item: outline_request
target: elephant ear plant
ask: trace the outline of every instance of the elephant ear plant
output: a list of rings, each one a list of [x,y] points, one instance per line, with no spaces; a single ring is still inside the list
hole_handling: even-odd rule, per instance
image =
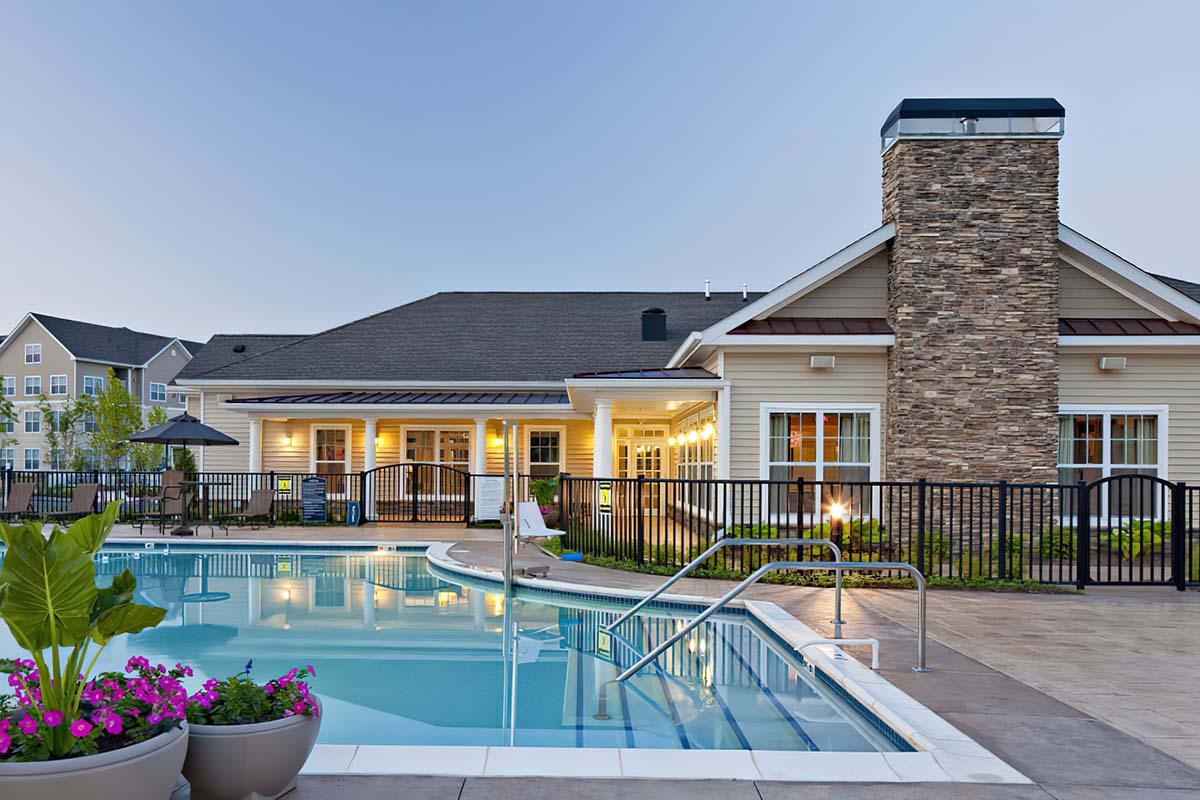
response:
[[[97,587],[94,559],[113,527],[121,504],[113,501],[103,512],[80,519],[65,530],[57,528],[46,538],[38,522],[18,526],[0,525],[0,536],[7,548],[0,574],[0,614],[18,645],[27,651],[36,670],[37,700],[45,725],[41,735],[47,758],[62,758],[78,754],[81,700],[93,685],[89,677],[102,651],[114,638],[157,626],[166,610],[133,602],[136,579],[127,569],[116,576],[108,587]]]

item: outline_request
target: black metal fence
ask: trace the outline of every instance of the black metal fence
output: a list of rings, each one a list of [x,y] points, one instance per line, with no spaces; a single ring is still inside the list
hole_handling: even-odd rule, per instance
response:
[[[1165,584],[1179,586],[1200,582],[1200,488],[1131,473],[1075,485],[912,481],[846,482],[563,478],[560,495],[565,547],[589,555],[610,557],[642,565],[672,568],[685,565],[720,536],[748,538],[830,538],[840,543],[845,559],[859,561],[902,561],[918,567],[928,576],[959,579],[1020,580],[1066,584]],[[819,548],[767,546],[724,549],[703,566],[711,572],[739,577],[774,559],[826,559],[829,553]]]

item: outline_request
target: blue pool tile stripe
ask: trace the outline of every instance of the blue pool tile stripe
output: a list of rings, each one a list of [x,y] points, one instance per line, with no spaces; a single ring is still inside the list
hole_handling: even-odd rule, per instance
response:
[[[752,746],[721,694],[715,681],[711,687],[714,699],[724,716],[734,735],[737,739],[742,749],[751,750]],[[703,681],[704,671],[704,666],[697,652],[694,656],[694,660]]]
[[[670,692],[670,688],[663,669],[656,662],[652,665],[660,682],[663,694],[680,742],[681,749],[692,749],[687,733]],[[644,640],[649,644],[650,639],[648,621],[642,618]]]
[[[576,661],[577,665],[576,672],[576,747],[580,748],[584,746],[584,659],[582,651],[576,651]]]
[[[722,632],[714,628],[715,633],[721,640],[723,644],[748,673],[753,682],[765,695],[811,751],[817,752],[821,750],[815,742],[780,700],[760,678],[755,670],[726,638]]]
[[[617,684],[625,733],[626,745],[629,748],[636,748],[635,740],[631,717],[631,713],[626,690],[625,681],[617,682]]]

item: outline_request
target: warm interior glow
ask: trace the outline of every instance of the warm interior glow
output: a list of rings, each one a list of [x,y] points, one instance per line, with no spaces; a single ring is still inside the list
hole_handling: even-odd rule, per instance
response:
[[[676,438],[675,436],[671,436],[668,440],[668,444],[673,447],[676,446]]]
[[[285,447],[291,447],[293,443],[293,433],[285,433],[282,438],[282,442]]]
[[[702,439],[707,441],[711,437],[712,433],[711,426],[707,426],[701,431],[700,436]]]
[[[436,600],[438,607],[445,607],[449,606],[457,601],[458,597],[457,592],[446,590],[441,590],[436,593]]]

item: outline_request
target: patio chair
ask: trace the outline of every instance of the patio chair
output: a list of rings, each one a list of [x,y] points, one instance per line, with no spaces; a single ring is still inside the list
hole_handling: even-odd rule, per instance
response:
[[[266,522],[268,527],[273,526],[272,511],[275,493],[273,489],[253,489],[250,499],[240,511],[230,514],[226,518],[230,525],[244,526],[249,525],[252,529],[256,530],[260,527],[262,522]],[[225,529],[228,536],[228,524]]]
[[[181,519],[186,508],[184,488],[182,484],[184,472],[180,470],[167,470],[163,474],[158,493],[150,499],[155,503],[154,511],[143,511],[134,521],[141,535],[146,524],[157,524],[160,534],[165,532],[166,520],[177,517]],[[190,494],[186,499],[190,501]]]
[[[0,520],[14,521],[22,517],[31,515],[30,509],[36,486],[33,482],[15,482],[10,487],[7,504],[0,513]]]
[[[80,518],[93,513],[99,490],[99,483],[81,483],[73,487],[69,506],[66,511],[59,511],[49,512],[42,515],[46,520],[71,520]]]

